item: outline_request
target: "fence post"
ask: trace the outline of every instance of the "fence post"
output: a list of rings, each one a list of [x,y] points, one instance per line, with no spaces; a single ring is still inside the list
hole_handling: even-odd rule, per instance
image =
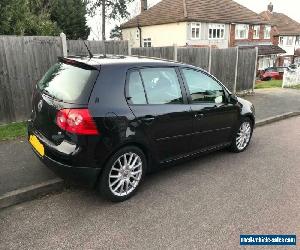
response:
[[[60,36],[62,43],[62,49],[63,57],[67,57],[68,56],[67,43],[66,39],[66,35],[62,32],[61,34],[60,32]]]
[[[254,91],[254,90],[256,82],[256,74],[257,70],[258,56],[258,47],[255,47],[256,54],[255,59],[255,63],[254,76],[252,90],[253,93]]]
[[[212,53],[211,49],[212,51],[211,46],[209,46],[209,59],[208,72],[211,73],[211,64],[212,54],[211,51]]]
[[[103,40],[104,46],[103,56],[106,57],[107,55],[107,51],[106,44],[107,46],[106,40]]]
[[[238,67],[239,55],[238,57],[239,53],[239,47],[236,47],[236,54],[237,52],[236,59],[235,72],[234,85],[233,92],[234,94],[236,93],[237,81]]]
[[[130,44],[128,40],[127,42],[128,54],[128,56],[131,56],[132,54],[131,48],[132,49]]]
[[[177,44],[174,44],[174,61],[177,61],[178,59],[178,49]]]

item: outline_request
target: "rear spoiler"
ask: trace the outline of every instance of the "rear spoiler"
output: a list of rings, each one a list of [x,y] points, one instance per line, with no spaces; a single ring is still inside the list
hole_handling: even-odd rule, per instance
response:
[[[95,66],[82,62],[72,59],[63,57],[58,57],[58,61],[62,63],[71,65],[77,67],[88,70],[95,70],[100,71],[98,70],[100,69]]]

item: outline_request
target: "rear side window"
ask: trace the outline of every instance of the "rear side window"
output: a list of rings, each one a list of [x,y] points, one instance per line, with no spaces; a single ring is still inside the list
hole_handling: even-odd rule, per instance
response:
[[[134,104],[147,104],[145,93],[142,81],[140,75],[139,71],[134,71],[130,73],[128,82],[129,86],[128,93],[129,93],[130,101]]]
[[[141,73],[144,84],[147,97],[149,104],[178,104],[183,103],[183,100],[179,82],[177,76],[176,72],[174,68],[148,68],[146,69],[141,69]]]
[[[43,78],[39,81],[38,86],[41,91],[50,96],[61,101],[72,103],[81,104],[87,104],[91,91],[96,80],[99,72],[96,70],[87,69],[59,62],[52,66],[46,73]]]
[[[129,81],[128,94],[132,104],[183,104],[183,99],[179,81],[176,72],[174,68],[146,68],[139,71],[131,72],[130,74]]]

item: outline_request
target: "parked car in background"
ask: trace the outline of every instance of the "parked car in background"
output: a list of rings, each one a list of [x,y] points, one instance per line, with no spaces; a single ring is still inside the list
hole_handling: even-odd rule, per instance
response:
[[[287,67],[280,66],[276,67],[271,67],[267,68],[264,70],[260,72],[260,78],[262,81],[277,80],[282,80],[283,78],[284,70],[286,70],[289,68]]]
[[[249,145],[255,123],[255,113],[253,105],[249,102],[232,94],[220,81],[202,69],[190,65],[136,57],[88,58],[72,57],[74,58],[63,58],[51,68],[39,82],[34,90],[32,114],[28,127],[28,139],[36,155],[48,166],[65,178],[83,179],[92,186],[96,185],[104,196],[113,201],[122,201],[132,196],[140,185],[146,173],[156,165],[162,165],[197,156],[226,147],[230,148],[233,152],[243,152]]]

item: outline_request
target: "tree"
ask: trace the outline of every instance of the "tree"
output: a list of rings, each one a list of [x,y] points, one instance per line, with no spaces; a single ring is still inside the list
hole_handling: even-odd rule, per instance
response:
[[[106,40],[106,34],[105,36],[106,26],[106,19],[114,19],[112,20],[127,18],[125,17],[129,16],[129,12],[127,10],[127,5],[135,0],[89,0],[90,6],[90,15],[94,15],[96,10],[101,8],[102,24],[102,40]]]
[[[57,0],[52,0],[51,9],[51,20],[57,23],[58,27],[64,32],[69,39],[87,39],[90,33],[90,29],[87,25],[86,20],[87,9],[86,2],[82,0],[63,0],[65,1]]]
[[[116,25],[111,31],[110,34],[110,38],[112,39],[116,39],[114,38],[118,39],[121,39],[122,35],[121,29],[120,26]]]
[[[91,29],[86,24],[86,16],[87,12],[85,0],[0,0],[0,34],[5,35],[58,35],[61,31],[65,32],[68,38],[73,39],[87,39]]]
[[[29,4],[31,0],[1,0],[0,7],[0,34],[7,35],[54,35],[58,32],[58,28],[55,23],[52,22],[49,17],[49,13],[46,11],[37,15],[31,12]]]

